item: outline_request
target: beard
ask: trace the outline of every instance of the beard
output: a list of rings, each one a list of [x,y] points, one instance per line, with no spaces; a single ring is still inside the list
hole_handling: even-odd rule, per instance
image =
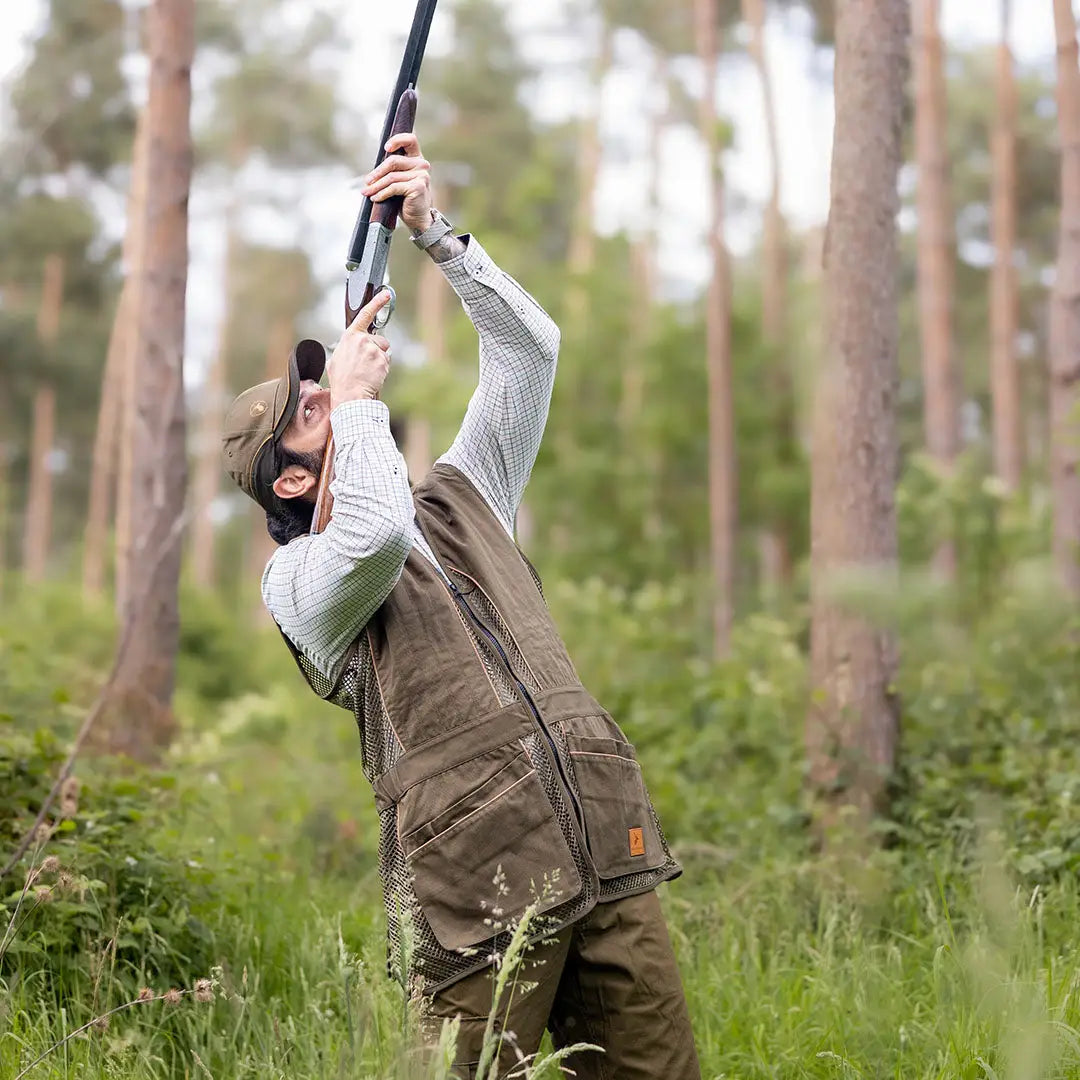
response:
[[[292,499],[277,499],[275,510],[267,512],[267,529],[272,539],[279,545],[284,545],[310,532],[315,506],[315,493],[318,487],[313,487],[308,497]],[[290,465],[298,465],[313,475],[317,480],[320,476],[325,453],[324,449],[302,452],[281,447],[281,470]]]
[[[318,480],[321,475],[323,462],[325,457],[325,448],[306,452],[296,451],[282,447],[281,451],[279,472],[291,465],[296,465],[306,470]]]

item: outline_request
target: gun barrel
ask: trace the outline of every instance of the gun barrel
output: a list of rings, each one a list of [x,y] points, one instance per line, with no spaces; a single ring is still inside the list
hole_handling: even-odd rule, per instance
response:
[[[408,89],[416,87],[436,5],[438,0],[418,0],[412,25],[395,86],[390,98],[373,168],[378,166],[385,157],[385,145],[392,133],[396,115],[402,96]],[[347,269],[352,270],[361,264],[372,211],[370,200],[365,196],[351,236],[346,262]]]

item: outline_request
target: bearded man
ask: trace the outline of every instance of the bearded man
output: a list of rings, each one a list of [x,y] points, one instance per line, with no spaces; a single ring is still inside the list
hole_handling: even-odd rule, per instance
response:
[[[325,347],[309,339],[295,347],[285,376],[245,391],[230,408],[223,438],[224,468],[264,510],[277,550],[263,573],[262,597],[314,692],[353,712],[359,727],[363,768],[375,790],[391,974],[428,999],[425,1024],[432,1038],[444,1018],[460,1018],[456,1075],[473,1077],[493,994],[492,969],[525,912],[533,945],[500,1030],[503,1068],[536,1051],[546,1028],[557,1046],[593,1042],[605,1052],[579,1052],[570,1063],[580,1078],[696,1080],[700,1074],[681,983],[655,889],[679,874],[649,800],[633,748],[617,724],[582,686],[544,602],[539,578],[514,541],[514,522],[545,427],[558,354],[559,330],[531,296],[494,264],[474,237],[458,235],[432,204],[429,168],[414,134],[391,138],[384,161],[364,182],[372,202],[402,196],[401,218],[456,292],[479,335],[479,383],[454,444],[412,489],[379,395],[392,362],[389,341],[366,331],[389,294],[379,294],[346,331],[327,365]],[[331,430],[336,448],[333,518],[321,535],[310,532],[322,456]]]

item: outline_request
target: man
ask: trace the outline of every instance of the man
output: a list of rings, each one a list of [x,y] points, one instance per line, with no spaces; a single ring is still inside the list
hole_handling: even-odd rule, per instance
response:
[[[224,467],[266,511],[270,534],[281,545],[265,569],[262,596],[314,691],[353,712],[360,730],[363,768],[375,788],[391,971],[413,991],[430,997],[429,1030],[448,1017],[460,1017],[457,1075],[473,1076],[492,999],[491,961],[505,950],[513,927],[531,904],[536,942],[505,1020],[503,1067],[536,1050],[546,1027],[558,1045],[592,1042],[605,1050],[578,1053],[571,1065],[582,1078],[697,1080],[699,1071],[679,976],[654,889],[679,874],[653,812],[632,747],[614,721],[582,687],[543,600],[539,579],[513,540],[514,521],[546,423],[559,343],[558,329],[530,296],[495,266],[474,238],[459,236],[433,207],[428,166],[414,134],[391,138],[384,162],[366,178],[364,193],[374,201],[403,196],[402,219],[454,289],[479,333],[480,381],[454,444],[414,490],[389,430],[387,406],[378,400],[391,360],[388,340],[365,332],[387,295],[378,296],[343,335],[328,365],[328,390],[318,386],[326,361],[323,346],[306,340],[294,350],[286,377],[249,389],[231,406],[223,439]],[[332,429],[336,447],[333,519],[321,535],[309,535],[324,446]]]

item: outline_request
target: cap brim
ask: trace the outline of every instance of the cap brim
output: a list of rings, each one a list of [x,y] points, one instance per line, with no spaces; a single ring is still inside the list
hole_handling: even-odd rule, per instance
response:
[[[290,355],[288,363],[288,395],[285,407],[275,425],[273,435],[275,441],[279,440],[292,421],[297,409],[302,381],[310,380],[319,383],[324,373],[327,359],[325,346],[320,342],[310,339],[304,339],[298,343]]]
[[[272,509],[273,483],[276,478],[275,456],[271,449],[271,442],[277,444],[291,423],[297,411],[302,382],[309,380],[319,382],[324,374],[327,360],[325,345],[312,339],[304,339],[297,344],[290,355],[288,362],[288,392],[285,405],[275,423],[271,437],[260,450],[252,470],[257,501],[266,509]]]

